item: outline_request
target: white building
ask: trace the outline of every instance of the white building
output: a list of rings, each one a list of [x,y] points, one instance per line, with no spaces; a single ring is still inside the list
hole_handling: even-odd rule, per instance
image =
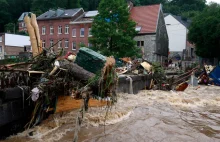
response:
[[[4,33],[0,33],[0,59],[9,58],[16,58],[19,54],[19,52],[24,52],[24,46],[30,47],[31,45],[30,41],[30,37],[28,36],[19,35],[13,34]]]
[[[181,16],[177,16],[170,14],[165,14],[165,21],[168,34],[169,40],[169,48],[170,54],[179,54],[182,58],[182,53],[185,48],[186,50],[187,43],[187,39],[188,27],[190,23],[191,22],[182,20]]]

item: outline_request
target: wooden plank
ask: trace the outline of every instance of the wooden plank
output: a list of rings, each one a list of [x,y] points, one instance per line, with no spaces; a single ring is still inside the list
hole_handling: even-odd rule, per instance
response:
[[[82,100],[81,99],[77,100],[73,98],[70,96],[60,96],[58,99],[57,107],[56,109],[56,113],[67,111],[69,111],[74,109],[78,109],[82,106],[81,105]],[[104,106],[108,103],[105,101],[101,101],[93,99],[90,99],[89,102],[89,107],[99,107]]]

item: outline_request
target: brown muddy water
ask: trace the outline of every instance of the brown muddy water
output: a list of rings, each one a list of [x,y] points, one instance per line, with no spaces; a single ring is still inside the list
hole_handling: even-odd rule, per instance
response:
[[[82,142],[220,142],[220,87],[214,86],[202,86],[197,89],[190,87],[183,92],[166,91],[141,91],[138,95],[120,94],[118,99],[118,103],[112,107],[105,123],[106,108],[90,108],[88,114],[87,112],[82,127],[79,133],[79,141]],[[51,116],[48,120],[44,121],[41,125],[14,136],[9,137],[5,142],[24,142],[22,141],[36,142],[40,141],[47,142],[58,141],[65,142],[69,142],[73,141],[74,133],[76,110],[68,112],[62,113]]]

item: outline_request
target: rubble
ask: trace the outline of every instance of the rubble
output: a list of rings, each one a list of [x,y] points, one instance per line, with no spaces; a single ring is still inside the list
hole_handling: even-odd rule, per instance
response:
[[[23,95],[22,97],[24,101],[31,100],[33,109],[30,121],[26,126],[27,129],[38,124],[45,118],[46,118],[48,114],[56,112],[57,103],[60,95],[72,96],[83,100],[81,107],[82,110],[87,110],[90,97],[111,98],[107,100],[112,103],[116,100],[116,94],[115,89],[117,78],[115,71],[115,59],[111,57],[105,57],[98,53],[87,48],[81,48],[77,56],[69,51],[65,56],[62,49],[58,53],[54,53],[51,47],[47,48],[42,48],[39,38],[39,30],[34,22],[37,18],[32,14],[31,20],[27,15],[24,20],[27,24],[33,51],[33,58],[27,62],[9,65],[0,66],[1,75],[0,84],[2,92],[8,94],[15,91],[17,95],[24,94],[25,88],[29,88],[27,95]],[[21,94],[15,90],[20,90]],[[3,99],[4,102],[7,99]]]

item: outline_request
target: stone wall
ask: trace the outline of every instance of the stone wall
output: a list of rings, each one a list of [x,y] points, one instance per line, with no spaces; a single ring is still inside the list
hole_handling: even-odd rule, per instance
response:
[[[123,93],[136,94],[141,90],[147,89],[149,88],[152,77],[151,75],[122,75],[120,76],[119,76],[117,89],[117,93]],[[131,77],[132,80],[131,81],[129,77]]]
[[[148,35],[139,35],[135,36],[134,40],[137,41],[144,41],[144,46],[140,48],[143,48],[143,58],[148,61],[153,62],[157,61],[156,60],[156,57],[154,53],[156,50],[156,44],[155,39],[156,41],[156,36],[155,34],[152,34]]]

